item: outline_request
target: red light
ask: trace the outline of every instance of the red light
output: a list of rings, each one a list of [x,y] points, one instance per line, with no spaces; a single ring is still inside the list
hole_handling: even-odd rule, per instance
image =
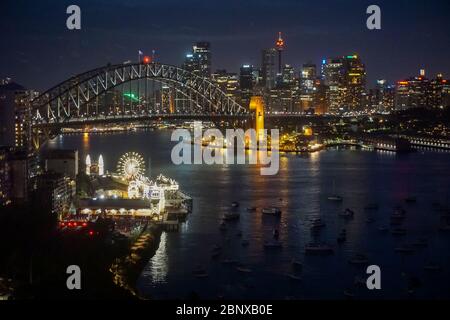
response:
[[[73,226],[76,227],[77,225],[76,221],[75,223],[74,221]]]
[[[87,225],[87,223],[85,222],[81,225],[84,227],[88,226]]]
[[[144,56],[143,59],[143,63],[146,64],[150,63],[151,62],[151,58],[148,56]]]
[[[70,223],[69,221],[68,226],[71,227],[72,225],[71,221]]]
[[[91,231],[89,231],[89,235],[92,236],[94,235],[94,233],[91,229]]]
[[[60,226],[65,226],[65,224],[66,223],[62,222],[61,221]]]

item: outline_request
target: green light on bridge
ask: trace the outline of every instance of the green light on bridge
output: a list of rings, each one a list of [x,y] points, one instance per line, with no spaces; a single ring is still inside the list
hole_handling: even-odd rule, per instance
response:
[[[131,100],[135,101],[139,101],[139,98],[133,93],[124,93],[123,95]]]

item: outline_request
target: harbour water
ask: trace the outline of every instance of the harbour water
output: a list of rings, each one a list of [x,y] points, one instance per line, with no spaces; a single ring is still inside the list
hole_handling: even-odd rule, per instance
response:
[[[89,153],[93,157],[103,154],[106,170],[113,171],[120,156],[130,150],[142,154],[146,162],[151,161],[151,176],[161,173],[178,181],[181,187],[192,196],[194,205],[192,213],[177,233],[163,233],[159,247],[143,271],[137,285],[139,292],[144,296],[156,299],[200,297],[206,299],[228,298],[247,299],[343,299],[345,289],[351,288],[356,298],[450,298],[450,233],[440,232],[440,213],[435,205],[447,206],[450,187],[450,153],[426,153],[418,152],[401,155],[385,152],[364,151],[354,149],[328,150],[306,155],[281,155],[280,170],[277,176],[260,176],[260,167],[253,165],[173,165],[170,158],[171,149],[174,143],[170,142],[170,131],[139,131],[131,133],[76,135],[60,136],[48,143],[50,148],[78,149],[81,160]],[[366,286],[354,285],[367,277],[365,267],[352,265],[347,262],[357,253],[367,254],[370,263],[381,267],[381,290],[369,291]],[[407,212],[402,228],[407,230],[405,236],[395,236],[389,232],[380,232],[379,227],[396,228],[390,225],[390,218],[395,206],[401,206]],[[335,254],[324,256],[304,256],[304,245],[312,241],[326,242],[333,245]],[[239,201],[240,220],[227,223],[226,230],[219,230],[223,214],[230,211],[232,201]],[[274,228],[278,230],[282,248],[269,250],[264,248],[264,242],[271,239]],[[395,252],[396,247],[416,243],[421,238],[425,239],[427,246],[414,246],[414,252],[407,254]],[[262,216],[261,207],[278,206],[282,211],[281,217]],[[310,220],[319,217],[327,224],[319,233],[311,233]],[[332,186],[345,200],[341,203],[331,202],[326,199],[334,191]],[[354,219],[344,219],[337,214],[350,207],[355,213]],[[347,230],[347,242],[338,245],[336,239],[343,228]],[[442,270],[430,272],[423,267],[431,262],[441,265]],[[198,278],[192,271],[203,269],[208,276]],[[371,202],[379,205],[379,210],[363,210]],[[292,259],[300,261],[303,266],[302,270],[294,269]],[[221,247],[220,254],[214,258],[212,249],[216,246]],[[417,196],[417,202],[406,203],[404,198]],[[246,207],[258,207],[257,212],[247,212]],[[242,246],[243,239],[248,240],[248,246]],[[414,292],[407,293],[413,286]]]

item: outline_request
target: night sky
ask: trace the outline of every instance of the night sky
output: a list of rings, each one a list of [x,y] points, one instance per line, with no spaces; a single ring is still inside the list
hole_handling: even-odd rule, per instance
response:
[[[366,64],[370,87],[376,79],[383,78],[393,81],[417,74],[420,68],[425,68],[431,77],[440,72],[450,78],[450,0],[388,0],[384,1],[348,0],[313,1],[291,0],[130,0],[126,1],[112,0],[29,0],[0,0],[1,55],[0,66],[0,78],[8,76],[24,86],[41,90],[51,87],[73,75],[109,63],[121,63],[127,60],[137,60],[137,53],[139,49],[150,55],[152,48],[156,50],[159,61],[179,66],[194,41],[208,40],[212,43],[213,69],[224,68],[231,72],[238,72],[240,65],[246,63],[260,65],[261,49],[273,46],[278,31],[282,31],[287,45],[284,62],[291,64],[298,70],[301,64],[311,61],[318,64],[325,57],[359,53]],[[366,7],[371,4],[378,4],[382,10],[382,31],[369,31],[366,27]],[[82,31],[71,31],[66,28],[66,7],[71,4],[80,5],[82,12]]]

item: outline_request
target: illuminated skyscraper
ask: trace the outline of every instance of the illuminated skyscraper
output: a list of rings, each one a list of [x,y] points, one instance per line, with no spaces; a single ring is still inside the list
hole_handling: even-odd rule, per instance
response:
[[[429,105],[432,107],[441,108],[445,108],[450,106],[450,84],[448,80],[444,79],[442,74],[438,74],[435,79],[431,80],[430,84],[429,101]]]
[[[252,97],[254,83],[255,83],[254,79],[253,66],[251,65],[243,65],[240,69],[239,85],[240,89],[241,97],[241,102],[243,106],[249,106],[251,95]]]
[[[183,68],[199,76],[206,77],[211,77],[211,59],[210,42],[198,42],[193,45],[192,52],[186,55],[185,62]]]
[[[285,47],[285,43],[283,39],[282,40],[281,32],[279,32],[277,42],[276,40],[275,46],[278,53],[278,74],[281,74],[282,72],[282,51],[284,51]]]
[[[222,91],[228,96],[233,99],[237,98],[239,86],[239,78],[237,74],[235,73],[228,73],[227,71],[222,69],[223,70],[218,70],[211,75],[212,81],[219,86]]]
[[[431,91],[430,82],[425,76],[425,71],[421,70],[419,76],[412,77],[406,80],[402,80],[397,83],[395,107],[397,110],[401,110],[413,108],[421,108],[430,106],[430,95]]]
[[[282,71],[282,85],[287,87],[291,87],[294,85],[295,81],[294,69],[291,65],[287,64],[283,66]]]
[[[299,86],[300,100],[300,106],[299,111],[303,111],[315,107],[314,103],[315,101],[315,97],[317,92],[316,83],[316,65],[311,63],[307,64],[303,64],[300,74],[299,80],[300,82]]]
[[[275,69],[275,58],[277,51],[273,48],[269,48],[271,49],[266,49],[262,51],[262,61],[261,65],[262,77],[262,83],[263,87],[267,89],[271,89],[275,87],[276,74]]]
[[[346,107],[352,110],[358,109],[362,107],[362,96],[365,91],[366,83],[366,75],[365,66],[358,55],[351,55],[344,57],[344,64],[345,70],[344,85],[345,91],[344,89],[343,103]]]
[[[28,146],[29,124],[27,120],[28,116],[28,102],[38,94],[31,90],[27,90],[19,84],[10,81],[8,82],[5,81],[3,85],[0,85],[0,145],[13,146],[20,148]]]
[[[345,69],[343,59],[341,58],[336,58],[332,59],[324,59],[322,62],[322,75],[323,83],[326,87],[326,98],[328,106],[328,110],[332,112],[338,111],[342,106],[342,95],[341,93],[344,82]]]
[[[354,110],[362,107],[362,96],[365,91],[366,79],[366,74],[365,67],[358,55],[349,55],[341,58],[324,59],[322,63],[322,75],[325,87],[327,85],[327,98],[329,105],[329,109],[334,112],[341,109]]]

